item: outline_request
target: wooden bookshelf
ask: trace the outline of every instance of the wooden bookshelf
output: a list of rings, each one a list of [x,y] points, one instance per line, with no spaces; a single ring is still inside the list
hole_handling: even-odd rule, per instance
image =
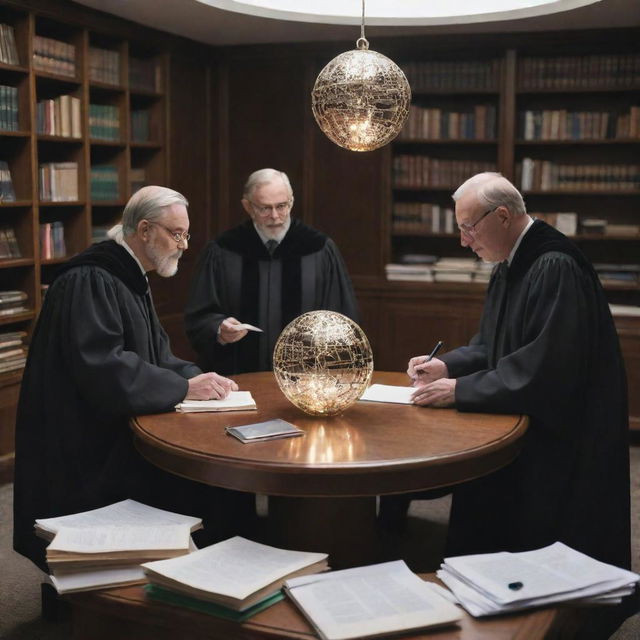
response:
[[[132,193],[133,177],[137,176],[136,187],[153,182],[163,184],[167,179],[167,160],[165,149],[167,118],[166,79],[168,71],[168,58],[161,49],[147,42],[139,42],[57,17],[47,11],[0,2],[0,24],[9,24],[13,28],[18,64],[0,63],[0,85],[16,88],[17,120],[10,129],[0,127],[0,160],[8,164],[16,200],[0,200],[0,227],[14,230],[21,257],[0,258],[0,290],[19,290],[27,293],[29,312],[0,317],[0,332],[25,331],[27,345],[42,303],[42,288],[50,283],[60,265],[92,243],[92,226],[111,226],[119,220],[124,205]],[[21,374],[20,370],[0,374],[0,473],[10,463],[13,447],[13,424]],[[135,142],[130,135],[131,112],[139,106],[148,110],[148,133]],[[63,224],[64,256],[47,252],[46,230],[54,223]],[[152,77],[151,86],[131,85],[130,66],[131,56],[143,56],[145,73]],[[53,168],[45,175],[45,167]]]

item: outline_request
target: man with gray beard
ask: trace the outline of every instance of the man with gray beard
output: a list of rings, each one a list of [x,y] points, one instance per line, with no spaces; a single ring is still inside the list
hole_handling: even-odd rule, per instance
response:
[[[128,423],[131,416],[169,411],[184,399],[224,398],[238,386],[231,380],[212,372],[204,373],[196,366],[173,355],[152,303],[146,273],[155,270],[162,278],[174,275],[190,237],[186,198],[173,190],[150,185],[138,191],[125,206],[122,222],[109,232],[110,240],[92,246],[63,265],[48,290],[32,339],[22,384],[16,428],[14,548],[45,570],[45,543],[34,535],[34,520],[84,511],[129,498],[157,507],[204,517],[215,514],[216,527],[208,540],[243,532],[241,525],[254,512],[251,496],[213,488],[170,475],[146,462],[136,451]]]

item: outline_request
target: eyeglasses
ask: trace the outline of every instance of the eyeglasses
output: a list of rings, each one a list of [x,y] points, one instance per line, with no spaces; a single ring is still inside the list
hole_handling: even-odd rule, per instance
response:
[[[159,226],[172,236],[176,243],[180,244],[180,242],[188,242],[192,236],[187,232],[175,232],[171,230],[165,226],[157,222],[153,221],[147,220],[148,224]]]
[[[292,205],[292,201],[283,202],[272,205],[259,205],[251,201],[249,201],[252,206],[257,213],[261,216],[266,216],[270,215],[271,211],[275,209],[275,210],[279,215],[283,215],[290,209]]]
[[[476,227],[484,218],[497,209],[500,205],[492,208],[483,213],[473,224],[464,224],[459,225],[459,231],[470,237],[474,237],[477,234]]]

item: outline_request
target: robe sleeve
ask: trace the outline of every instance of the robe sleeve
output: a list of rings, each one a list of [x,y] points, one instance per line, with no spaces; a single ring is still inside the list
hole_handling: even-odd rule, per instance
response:
[[[323,252],[323,258],[322,275],[323,279],[322,288],[322,300],[319,308],[340,312],[358,323],[359,316],[357,303],[351,280],[348,273],[343,259],[335,243],[329,238],[326,243]]]
[[[215,273],[222,271],[220,251],[215,242],[211,242],[198,263],[192,284],[189,298],[185,311],[185,326],[187,335],[192,346],[203,362],[212,363],[217,361],[216,352],[221,347],[217,340],[219,327],[223,320],[231,314],[222,309]]]
[[[148,331],[134,321],[145,317],[136,299],[124,292],[110,276],[100,270],[79,269],[69,272],[59,284],[64,289],[62,295],[57,298],[64,321],[61,326],[65,354],[77,388],[82,397],[98,411],[113,415],[132,415],[168,411],[185,398],[188,388],[187,380],[176,372],[151,364],[134,351],[125,349],[125,325],[123,315],[128,317],[127,330],[139,334],[133,337],[141,343],[150,339]]]
[[[183,360],[175,356],[171,350],[169,338],[158,318],[154,307],[152,312],[157,334],[159,360],[158,366],[173,371],[186,379],[192,378],[202,373],[201,369],[191,362]]]
[[[449,352],[439,358],[447,365],[449,378],[457,378],[486,368],[488,364],[486,344],[484,345],[480,334],[476,334],[467,346],[460,347]]]
[[[506,317],[503,322],[510,326],[510,330],[521,332],[518,349],[499,359],[495,368],[483,370],[458,378],[456,389],[456,407],[461,410],[506,413],[521,413],[545,418],[547,410],[553,412],[553,424],[571,423],[571,414],[580,390],[585,388],[584,382],[589,364],[588,355],[592,349],[593,331],[590,327],[597,313],[589,292],[594,286],[572,258],[562,254],[550,253],[542,256],[533,264],[526,276],[528,288],[521,315],[522,327],[512,318]]]

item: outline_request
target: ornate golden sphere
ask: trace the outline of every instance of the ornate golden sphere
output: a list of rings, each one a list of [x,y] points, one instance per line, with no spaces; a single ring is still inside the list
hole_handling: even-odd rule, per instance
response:
[[[312,110],[318,125],[328,138],[341,147],[355,151],[369,151],[383,146],[395,138],[401,130],[408,115],[411,101],[411,90],[403,71],[391,60],[382,54],[363,48],[349,51],[339,55],[326,65],[317,77],[312,93]],[[362,37],[357,46],[363,41],[368,45]]]
[[[373,370],[373,356],[367,337],[360,327],[348,317],[334,311],[320,310],[306,313],[296,318],[284,328],[276,343],[273,356],[273,370],[280,389],[293,404],[310,415],[334,415],[342,412],[360,397],[369,384]]]

